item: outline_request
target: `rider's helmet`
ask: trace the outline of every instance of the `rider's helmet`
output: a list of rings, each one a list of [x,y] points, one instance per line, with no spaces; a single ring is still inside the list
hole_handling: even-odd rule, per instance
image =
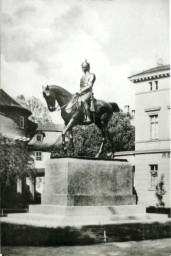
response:
[[[87,61],[86,59],[85,62],[84,61],[81,65],[82,68],[85,68],[90,69],[90,65]]]

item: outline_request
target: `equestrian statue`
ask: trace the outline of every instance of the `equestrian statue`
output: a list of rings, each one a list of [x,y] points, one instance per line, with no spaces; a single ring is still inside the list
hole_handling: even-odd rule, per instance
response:
[[[117,104],[113,102],[107,102],[100,100],[95,99],[92,91],[94,83],[96,79],[95,74],[90,72],[90,64],[85,60],[81,66],[84,73],[80,81],[80,91],[75,94],[72,94],[63,88],[59,86],[53,85],[48,85],[45,87],[43,87],[43,95],[47,103],[48,109],[52,112],[56,110],[56,102],[57,102],[61,111],[61,115],[65,123],[65,127],[62,133],[62,142],[63,148],[65,152],[67,151],[65,139],[66,133],[69,132],[70,134],[70,138],[73,148],[74,148],[72,128],[77,125],[89,125],[93,123],[102,131],[102,142],[99,151],[95,157],[99,157],[103,150],[105,139],[108,138],[111,144],[112,156],[114,156],[114,147],[112,138],[107,128],[108,123],[112,116],[113,112],[119,112],[119,108]]]

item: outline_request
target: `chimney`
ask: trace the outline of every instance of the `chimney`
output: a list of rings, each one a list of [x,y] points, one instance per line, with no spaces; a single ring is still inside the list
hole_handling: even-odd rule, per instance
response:
[[[157,61],[157,66],[163,66],[164,65],[163,60],[162,58],[158,58]]]
[[[132,118],[136,117],[135,116],[135,110],[130,111],[132,112]]]
[[[126,113],[129,113],[129,108],[130,106],[129,105],[125,105],[124,108]]]

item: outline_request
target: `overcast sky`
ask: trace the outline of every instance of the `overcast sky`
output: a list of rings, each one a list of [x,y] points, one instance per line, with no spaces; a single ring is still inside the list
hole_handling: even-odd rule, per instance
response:
[[[126,78],[135,73],[153,67],[157,66],[157,60],[161,58],[164,64],[169,64],[169,0],[59,0],[2,0],[2,42],[1,63],[2,67],[1,84],[3,89],[13,97],[23,93],[26,96],[34,96],[44,101],[42,94],[42,85],[58,84],[73,93],[79,90],[80,79],[82,75],[81,64],[86,58],[91,66],[91,72],[95,73],[96,79],[94,86],[95,97],[101,99],[109,101],[117,102],[122,109],[124,105],[130,105],[132,110],[135,108],[134,101],[134,85]],[[60,122],[59,115],[53,114],[52,117],[55,122]]]

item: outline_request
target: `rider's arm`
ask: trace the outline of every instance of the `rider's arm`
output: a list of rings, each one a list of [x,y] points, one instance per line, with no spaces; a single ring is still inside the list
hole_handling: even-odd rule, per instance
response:
[[[92,88],[96,78],[94,74],[91,74],[91,76],[88,82],[88,84],[84,89],[83,87],[80,91],[80,93],[86,92],[87,90],[87,92],[90,91],[91,87]]]

